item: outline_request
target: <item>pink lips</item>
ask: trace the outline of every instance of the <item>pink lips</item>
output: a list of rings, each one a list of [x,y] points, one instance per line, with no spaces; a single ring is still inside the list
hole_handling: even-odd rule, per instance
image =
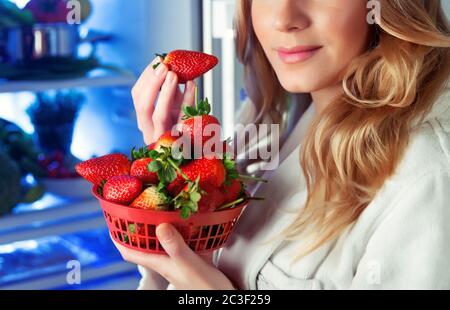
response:
[[[277,51],[280,58],[284,63],[289,64],[293,64],[301,62],[306,60],[310,58],[315,55],[317,51],[318,51],[323,47],[321,46],[297,46],[299,47],[289,48],[278,48]]]

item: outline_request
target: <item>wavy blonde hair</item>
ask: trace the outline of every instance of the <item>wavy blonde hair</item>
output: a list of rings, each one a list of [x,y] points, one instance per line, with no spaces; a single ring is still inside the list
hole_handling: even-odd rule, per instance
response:
[[[373,38],[365,53],[352,61],[342,81],[343,94],[334,100],[312,123],[301,148],[300,161],[306,180],[308,196],[305,204],[293,223],[283,233],[283,237],[289,240],[296,240],[300,237],[309,242],[301,249],[298,258],[308,254],[327,242],[334,240],[355,221],[372,200],[386,179],[393,174],[408,145],[413,122],[424,118],[446,86],[450,73],[450,28],[439,0],[381,0],[381,21],[372,28]],[[245,84],[248,95],[261,112],[254,122],[259,123],[263,114],[270,114],[273,120],[279,120],[285,105],[286,92],[279,82],[253,30],[251,18],[251,0],[241,0],[238,6],[235,22],[237,38],[237,54],[245,69]]]

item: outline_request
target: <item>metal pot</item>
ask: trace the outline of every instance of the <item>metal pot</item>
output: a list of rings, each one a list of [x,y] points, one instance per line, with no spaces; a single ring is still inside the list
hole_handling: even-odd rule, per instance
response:
[[[32,61],[50,57],[75,57],[77,54],[77,49],[80,42],[80,37],[77,25],[72,25],[60,23],[54,24],[35,24],[31,26],[25,26],[7,29],[5,34],[6,38],[6,53],[9,63],[18,64],[25,64]]]
[[[107,41],[111,39],[111,35],[90,30],[85,37],[81,38],[78,25],[72,25],[64,23],[44,23],[40,24],[35,24],[31,26],[23,26],[4,30],[3,36],[5,53],[4,51],[3,62],[22,65],[37,60],[53,57],[76,57],[78,53],[78,47],[80,43],[89,43],[94,44],[101,41]]]

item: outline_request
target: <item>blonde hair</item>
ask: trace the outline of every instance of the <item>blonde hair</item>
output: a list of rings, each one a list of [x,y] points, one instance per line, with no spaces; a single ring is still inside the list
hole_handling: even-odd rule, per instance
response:
[[[312,123],[301,148],[300,161],[306,180],[308,196],[305,204],[293,223],[282,234],[287,240],[302,238],[309,241],[300,251],[298,258],[308,254],[327,242],[334,240],[355,221],[372,200],[387,178],[393,174],[408,145],[413,122],[424,118],[446,86],[450,73],[450,28],[439,0],[380,0],[382,10],[380,23],[372,26],[373,39],[366,52],[352,61],[342,81],[343,94],[334,100]],[[241,0],[238,6],[235,23],[237,38],[237,54],[245,69],[245,86],[251,100],[261,112],[255,122],[260,122],[260,115],[270,114],[274,120],[280,120],[279,115],[284,108],[286,93],[281,86],[254,33],[251,18],[251,0]]]

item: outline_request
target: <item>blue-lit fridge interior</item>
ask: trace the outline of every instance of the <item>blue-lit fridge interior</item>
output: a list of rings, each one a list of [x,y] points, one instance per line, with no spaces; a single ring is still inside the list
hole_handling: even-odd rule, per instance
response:
[[[0,118],[12,123],[23,131],[21,135],[31,135],[35,142],[37,129],[30,114],[29,107],[36,103],[37,94],[44,94],[54,99],[58,91],[73,91],[81,95],[83,99],[73,123],[73,135],[66,157],[73,161],[86,159],[115,151],[128,153],[131,147],[143,145],[142,136],[138,130],[130,91],[139,74],[158,53],[179,49],[202,50],[206,41],[213,39],[204,37],[203,19],[205,14],[202,0],[90,0],[92,10],[89,17],[81,24],[79,31],[82,37],[101,38],[94,44],[85,41],[78,46],[77,57],[81,58],[94,54],[99,63],[97,67],[81,76],[53,77],[49,80],[37,76],[30,81],[25,77],[10,79],[0,76]],[[22,200],[35,202],[18,203],[9,213],[0,216],[0,289],[134,289],[138,286],[139,276],[136,266],[124,262],[110,240],[100,207],[90,194],[89,185],[77,179],[61,177],[63,169],[53,172],[46,161],[46,173],[56,173],[57,177],[42,176],[38,178],[31,174],[21,175],[21,184],[28,189],[38,186],[34,191],[28,191]],[[79,267],[82,281],[71,281],[71,272]],[[26,7],[28,0],[11,0],[20,8]],[[203,92],[203,81],[199,81],[199,86]],[[15,161],[14,154],[10,155],[10,160]]]

